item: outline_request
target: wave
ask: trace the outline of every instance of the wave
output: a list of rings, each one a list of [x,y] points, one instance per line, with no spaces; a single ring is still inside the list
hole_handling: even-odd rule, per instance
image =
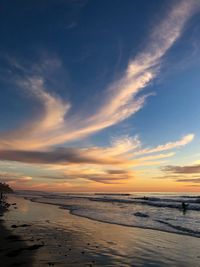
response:
[[[147,229],[160,231],[165,232],[178,234],[187,235],[198,238],[200,238],[200,231],[194,230],[184,227],[178,225],[174,225],[168,222],[160,220],[154,220],[154,221],[164,225],[169,226],[169,228],[167,229],[162,229],[161,227],[157,227],[143,226],[138,224],[134,224],[130,225],[126,223],[120,223],[112,220],[108,220],[89,215],[86,213],[81,212],[77,207],[75,207],[68,205],[61,205],[53,204],[60,207],[58,208],[70,210],[70,214],[78,216],[96,221],[102,222],[105,223],[114,224],[127,227],[134,227],[143,229]],[[142,218],[148,218],[149,216],[145,214],[143,215],[142,213],[138,212],[133,215],[138,216]],[[36,202],[48,204],[52,203],[40,201],[35,199],[31,199],[31,201]],[[165,219],[169,220],[171,219],[167,218]]]
[[[110,196],[129,196],[132,194],[126,193],[95,193],[94,195]]]
[[[59,206],[60,208],[69,210],[71,214],[102,222],[121,225],[131,227],[135,227],[162,231],[180,234],[188,235],[196,237],[200,237],[200,212],[199,214],[200,207],[199,203],[190,203],[186,215],[181,209],[181,200],[187,200],[196,201],[196,199],[187,197],[183,198],[183,196],[161,196],[157,197],[147,196],[143,197],[131,194],[127,195],[117,194],[112,195],[108,194],[97,195],[95,194],[88,194],[84,196],[80,195],[64,194],[58,194],[54,193],[44,194],[40,192],[38,195],[30,194],[21,195],[32,201],[37,202]]]
[[[158,222],[162,224],[164,224],[171,227],[171,228],[175,228],[173,229],[179,230],[185,232],[189,234],[191,234],[195,236],[199,236],[200,238],[200,231],[196,231],[188,228],[177,225],[174,225],[168,222],[160,220],[155,220]]]
[[[151,206],[156,207],[165,208],[182,209],[182,203],[186,201],[183,199],[179,200],[169,199],[148,198],[144,197],[145,198],[141,198],[123,199],[103,198],[90,198],[89,197],[90,201],[107,202],[112,202],[130,204],[137,204]],[[196,200],[187,201],[187,204],[189,204],[187,207],[188,210],[199,211],[200,211],[200,199]]]
[[[58,199],[87,199],[91,201],[104,202],[118,203],[125,204],[135,204],[143,206],[148,206],[160,208],[178,209],[182,209],[182,203],[186,203],[187,205],[187,210],[196,211],[200,211],[200,196],[191,196],[187,195],[183,196],[163,197],[141,196],[143,197],[134,196],[133,198],[132,194],[128,193],[105,193],[83,194],[78,194],[74,193],[74,194],[70,193],[66,194],[51,193],[43,192],[34,192],[33,196],[35,195],[46,198],[51,199],[57,198]],[[30,195],[30,192],[24,191],[23,190],[23,194],[28,195]],[[22,192],[18,193],[21,194]]]

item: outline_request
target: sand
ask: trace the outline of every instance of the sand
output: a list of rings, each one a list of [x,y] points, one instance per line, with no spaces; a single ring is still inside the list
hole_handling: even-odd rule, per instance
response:
[[[8,265],[1,266],[31,266],[35,267],[52,266],[88,266],[92,267],[97,266],[118,266],[122,267],[129,266],[178,266],[185,267],[192,266],[196,267],[200,266],[200,253],[199,249],[200,245],[200,239],[192,237],[150,230],[127,227],[103,223],[72,215],[66,210],[60,209],[56,206],[45,204],[31,202],[22,198],[14,196],[10,198],[10,202],[17,202],[17,208],[12,205],[10,211],[4,214],[4,224],[7,230],[3,227],[1,221],[1,233],[0,252],[1,260]],[[8,240],[8,236],[17,236],[24,241]]]

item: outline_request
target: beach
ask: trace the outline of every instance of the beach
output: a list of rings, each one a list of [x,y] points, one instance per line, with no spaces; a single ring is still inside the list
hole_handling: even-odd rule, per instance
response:
[[[200,0],[74,0],[16,1],[0,0],[0,135],[0,267],[178,267],[200,267],[200,93]]]
[[[109,223],[104,223],[70,214],[69,210],[61,209],[55,205],[33,202],[22,197],[12,195],[8,200],[11,204],[16,203],[16,205],[11,205],[10,210],[4,214],[1,229],[1,245],[0,249],[1,257],[6,266],[92,266],[176,266],[199,266],[200,256],[199,248],[200,246],[200,239],[196,237],[153,230],[122,226]],[[21,241],[17,240],[10,236],[17,236]]]

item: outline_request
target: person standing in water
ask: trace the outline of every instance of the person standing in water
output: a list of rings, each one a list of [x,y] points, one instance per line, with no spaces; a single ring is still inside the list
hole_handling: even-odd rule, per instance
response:
[[[189,205],[184,202],[182,202],[182,209],[184,214],[185,214],[188,206]]]

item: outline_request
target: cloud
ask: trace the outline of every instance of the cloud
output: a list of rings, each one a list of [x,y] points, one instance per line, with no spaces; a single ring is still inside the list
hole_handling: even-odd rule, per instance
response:
[[[195,187],[200,187],[200,185],[195,184],[189,185],[188,184],[184,186],[188,187],[192,187],[197,188]]]
[[[130,62],[127,72],[130,77],[140,74],[142,72],[147,71],[153,67],[157,68],[160,63],[160,60],[176,41],[179,38],[183,31],[185,24],[192,15],[199,10],[200,5],[197,1],[193,0],[189,2],[182,0],[177,2],[174,6],[171,7],[171,10],[163,20],[161,23],[156,26],[150,36],[148,44],[144,51],[139,54],[134,61]]]
[[[26,177],[22,177],[17,180],[24,182],[27,182],[32,180],[32,177],[28,176],[24,176]]]
[[[167,172],[176,173],[183,174],[187,174],[200,173],[200,165],[189,165],[185,166],[167,166],[163,168],[163,171]]]
[[[115,138],[112,142],[110,147],[70,148],[59,148],[40,151],[14,150],[0,150],[0,160],[7,161],[14,161],[39,165],[39,166],[46,165],[51,166],[49,167],[55,166],[56,170],[59,174],[58,176],[52,175],[54,176],[45,175],[45,178],[58,180],[63,179],[71,180],[83,178],[82,179],[104,183],[122,183],[122,180],[134,178],[133,172],[129,169],[131,168],[141,166],[149,166],[160,165],[166,163],[160,160],[174,156],[174,152],[167,153],[163,153],[142,157],[135,156],[134,153],[141,144],[138,137],[131,138],[127,136],[119,140]],[[44,179],[44,175],[39,177]],[[117,169],[113,169],[113,167],[117,167]],[[13,181],[13,175],[11,179]]]
[[[41,143],[46,141],[44,140],[50,136],[52,131],[54,134],[62,128],[64,122],[64,118],[66,114],[70,107],[70,103],[65,103],[58,97],[52,95],[46,91],[45,86],[44,80],[40,77],[36,77],[32,78],[28,77],[22,81],[16,81],[21,87],[26,89],[39,103],[42,108],[41,109],[38,116],[34,119],[29,121],[22,128],[3,133],[0,134],[1,139],[0,144],[0,149],[6,148],[9,149],[15,148],[19,149],[23,147],[29,149],[37,146],[37,141],[39,146],[41,146]],[[25,136],[28,135],[28,137]]]
[[[97,168],[98,169],[84,168],[86,169],[77,170],[75,169],[67,170],[64,176],[64,179],[82,179],[96,182],[105,184],[109,184],[124,183],[125,180],[132,179],[134,178],[134,171],[130,170],[124,170],[116,169],[108,170],[110,169],[101,170]]]
[[[124,180],[133,179],[135,175],[132,169],[137,167],[146,166],[154,166],[164,164],[167,162],[162,160],[174,156],[174,152],[166,153],[159,153],[155,149],[155,154],[146,156],[138,157],[137,151],[142,145],[138,136],[133,137],[125,136],[112,139],[110,146],[104,147],[92,147],[87,148],[67,147],[57,148],[45,150],[0,150],[0,160],[5,161],[19,162],[31,164],[35,164],[35,166],[40,166],[40,168],[45,165],[45,168],[50,168],[46,173],[53,172],[53,174],[38,175],[40,178],[60,180],[68,180],[72,181],[82,179],[105,184],[124,183]],[[180,141],[175,142],[180,144]]]
[[[182,33],[185,25],[190,18],[199,8],[199,4],[194,0],[187,1],[181,0],[168,11],[159,25],[154,28],[149,37],[143,50],[127,63],[127,67],[118,79],[112,82],[104,89],[94,110],[76,111],[72,110],[72,103],[52,92],[48,86],[49,80],[53,77],[55,72],[63,72],[63,67],[62,62],[56,57],[52,58],[50,57],[37,64],[31,64],[27,67],[12,59],[10,62],[12,69],[16,74],[12,73],[14,78],[10,81],[16,86],[21,89],[38,103],[38,111],[36,115],[31,118],[21,127],[8,131],[0,132],[0,160],[15,161],[34,164],[43,164],[64,165],[72,167],[72,165],[90,165],[90,170],[81,168],[77,171],[68,169],[61,178],[70,179],[75,178],[98,182],[106,184],[115,183],[121,183],[127,179],[133,179],[134,173],[127,168],[145,165],[143,166],[162,164],[161,159],[172,157],[175,153],[160,153],[166,151],[181,147],[193,141],[194,135],[190,134],[177,141],[168,143],[152,148],[147,148],[141,149],[142,144],[137,136],[133,137],[126,136],[122,138],[113,139],[111,145],[107,147],[101,147],[77,148],[73,147],[54,148],[56,145],[65,144],[91,135],[111,126],[115,125],[133,115],[143,107],[147,98],[152,94],[141,94],[148,85],[158,76],[163,58]],[[18,181],[25,182],[32,181],[28,176],[15,177]],[[91,165],[99,165],[103,170],[91,169]],[[174,172],[179,171],[185,167],[180,167],[174,166]],[[158,153],[160,154],[140,157],[142,154]],[[166,169],[169,173],[172,166],[167,166]],[[110,165],[118,169],[108,169]]]
[[[19,173],[18,174],[10,172],[0,172],[0,182],[16,183],[24,183],[28,182],[32,180],[32,177],[30,176],[25,176]]]
[[[160,180],[165,179],[170,179],[174,180],[180,178],[184,177],[183,178],[185,177],[183,176],[177,175],[173,175],[170,174],[166,175],[153,177],[151,178],[156,179],[162,179]]]
[[[92,114],[83,115],[82,113],[77,113],[67,116],[71,104],[57,96],[47,91],[43,67],[33,68],[28,71],[18,63],[14,66],[26,74],[17,81],[20,86],[32,93],[32,95],[41,105],[41,116],[33,118],[25,125],[21,128],[6,132],[0,134],[0,149],[11,149],[34,150],[43,149],[55,145],[79,139],[95,133],[120,122],[134,114],[144,106],[146,99],[149,95],[138,95],[158,74],[162,58],[180,36],[183,31],[185,24],[188,20],[199,7],[196,1],[180,1],[172,8],[161,22],[152,32],[145,48],[133,59],[128,63],[127,68],[120,79],[111,83],[102,95],[102,101],[97,108]],[[50,61],[52,67],[56,69],[61,67],[57,61]]]
[[[176,148],[178,148],[184,146],[189,143],[194,139],[194,134],[188,134],[181,139],[177,141],[173,142],[169,142],[163,145],[160,145],[154,148],[149,148],[141,150],[135,153],[138,154],[146,154],[155,153],[163,151],[170,150]]]
[[[163,179],[163,178],[175,180],[176,182],[189,183],[193,184],[200,183],[200,179],[198,175],[197,177],[198,174],[200,174],[200,165],[193,165],[179,166],[175,166],[171,165],[173,166],[166,166],[163,168],[161,169],[167,174],[164,176],[159,178],[159,179]],[[195,174],[197,174],[196,177]]]
[[[160,163],[153,160],[158,160],[174,156],[174,152],[168,153],[163,153],[139,158],[135,158],[134,153],[134,149],[136,149],[137,145],[134,141],[130,143],[134,145],[131,147],[127,146],[127,137],[124,141],[118,142],[114,143],[109,147],[100,147],[78,148],[71,147],[65,148],[58,148],[40,151],[14,150],[0,150],[0,160],[9,161],[16,161],[25,163],[42,164],[68,165],[73,164],[80,164],[109,165],[117,165],[127,167],[139,166],[144,165],[152,165]]]
[[[60,148],[56,149],[47,151],[34,151],[12,150],[0,150],[0,160],[17,161],[27,163],[50,164],[84,163],[91,164],[119,164],[124,162],[120,159],[108,157],[101,155],[100,156],[96,155],[89,150],[90,149],[85,150],[76,148]]]
[[[141,162],[145,161],[149,161],[157,159],[161,159],[171,157],[175,155],[175,153],[171,152],[173,153],[160,154],[148,156],[139,158],[138,161],[143,161]]]
[[[187,179],[177,179],[176,182],[184,182],[189,183],[187,182],[194,183],[200,183],[200,178],[189,178]]]
[[[55,176],[49,175],[42,176],[39,178],[42,178],[50,180],[64,180],[69,182],[73,182],[77,180],[84,180],[106,184],[120,184],[124,183],[124,181],[129,179],[133,179],[135,175],[135,172],[131,170],[119,169],[107,169],[93,168],[90,166],[82,168],[76,168],[71,166],[70,168],[66,169],[66,171],[60,175]]]

